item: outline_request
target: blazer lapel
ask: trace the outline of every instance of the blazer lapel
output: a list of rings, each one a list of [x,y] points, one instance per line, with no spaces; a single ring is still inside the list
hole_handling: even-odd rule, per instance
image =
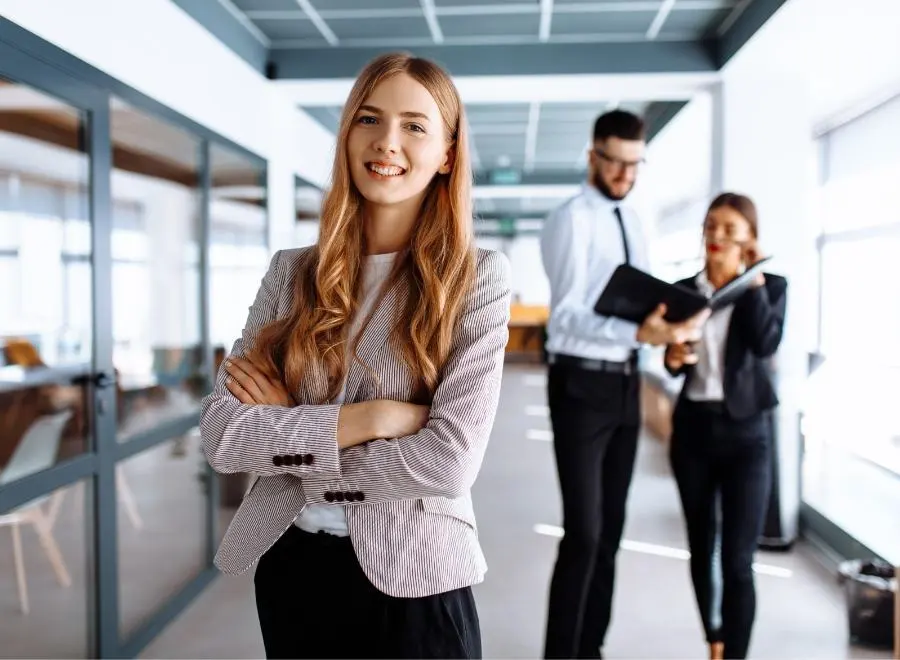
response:
[[[357,354],[362,362],[366,365],[372,366],[379,352],[390,348],[385,338],[389,337],[395,320],[395,312],[401,305],[405,304],[406,296],[404,292],[405,288],[400,280],[392,284],[378,304],[367,325],[362,329],[357,346]],[[350,402],[354,401],[364,377],[367,373],[365,366],[348,354],[349,362],[345,392],[345,401]]]

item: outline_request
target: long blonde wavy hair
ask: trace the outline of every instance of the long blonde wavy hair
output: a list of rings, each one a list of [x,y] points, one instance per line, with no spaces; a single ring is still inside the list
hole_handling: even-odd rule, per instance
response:
[[[472,176],[464,105],[448,74],[432,62],[403,53],[382,55],[368,64],[352,88],[341,117],[330,188],[322,204],[319,239],[297,271],[292,308],[287,315],[262,328],[247,356],[271,375],[279,376],[291,392],[297,392],[305,378],[323,376],[328,390],[317,395],[325,402],[339,394],[348,366],[348,350],[356,357],[355,346],[348,345],[346,333],[350,320],[358,308],[360,269],[365,247],[363,212],[365,200],[352,181],[346,144],[358,110],[383,80],[405,73],[424,86],[437,103],[449,141],[451,169],[448,174],[437,174],[429,185],[407,250],[399,256],[391,281],[404,280],[407,286],[405,302],[396,312],[390,341],[417,380],[416,399],[430,400],[438,384],[444,363],[449,355],[454,329],[476,273],[471,201]]]

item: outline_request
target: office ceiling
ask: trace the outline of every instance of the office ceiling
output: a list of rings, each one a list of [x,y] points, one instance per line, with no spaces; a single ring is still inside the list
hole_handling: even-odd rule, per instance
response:
[[[495,183],[497,175],[513,175],[521,185],[568,184],[583,180],[586,151],[594,119],[607,108],[622,107],[646,117],[650,139],[685,105],[686,96],[637,97],[597,94],[598,102],[575,102],[563,97],[528,103],[503,102],[503,80],[539,76],[549,80],[568,75],[714,74],[787,0],[172,0],[243,58],[270,78],[288,85],[297,82],[352,80],[371,57],[392,50],[405,50],[440,62],[457,80],[492,75],[497,81],[497,98],[467,105],[474,147],[473,156],[477,184]],[[298,105],[332,132],[337,126],[340,96],[325,103],[312,92],[305,99],[301,93],[296,96]],[[481,208],[500,208],[501,200],[480,203]]]
[[[579,178],[586,165],[586,153],[595,118],[612,105],[591,103],[471,104],[467,109],[471,137],[473,169],[480,174],[479,183],[491,183],[491,171],[502,177],[511,170],[519,173],[525,183],[563,183]],[[303,108],[329,131],[337,132],[341,108],[336,106]],[[623,109],[644,115],[652,104],[633,102],[618,105]]]
[[[717,71],[787,0],[171,0],[246,61],[273,79],[328,79],[353,78],[365,62],[386,49],[404,48],[441,62],[455,76],[490,75],[526,75]]]
[[[553,2],[534,0],[339,0],[231,0],[266,38],[271,48],[359,47],[382,47],[444,45],[490,45],[545,42],[554,43],[660,40],[696,41],[711,37],[728,28],[749,3],[738,0],[625,0],[611,1],[561,0]]]

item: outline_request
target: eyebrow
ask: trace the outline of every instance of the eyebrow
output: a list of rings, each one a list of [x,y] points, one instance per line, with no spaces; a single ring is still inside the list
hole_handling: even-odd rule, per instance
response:
[[[426,120],[430,122],[430,118],[426,114],[418,112],[403,112],[399,114],[406,118],[417,118]],[[367,105],[362,105],[359,111],[367,111],[378,115],[382,115],[383,111],[375,106]]]

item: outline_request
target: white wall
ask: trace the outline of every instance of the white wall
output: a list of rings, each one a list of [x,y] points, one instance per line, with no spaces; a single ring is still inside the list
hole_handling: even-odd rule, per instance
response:
[[[269,200],[272,248],[289,246],[293,239],[293,194],[295,173],[320,186],[328,181],[334,144],[333,136],[286,98],[282,91],[248,65],[169,0],[0,0],[0,12],[4,17],[266,159],[269,166]]]
[[[769,71],[802,79],[806,87],[810,115],[814,125],[831,122],[900,92],[900,3],[894,0],[791,0],[785,3],[724,69],[724,73],[731,74],[741,69],[748,71]]]

